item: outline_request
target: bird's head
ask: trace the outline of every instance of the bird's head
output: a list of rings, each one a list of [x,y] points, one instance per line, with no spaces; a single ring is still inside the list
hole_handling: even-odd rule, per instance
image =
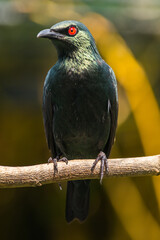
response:
[[[51,40],[57,49],[58,53],[59,56],[64,55],[78,51],[87,52],[92,51],[98,54],[99,54],[97,49],[95,43],[94,39],[89,31],[85,25],[77,21],[69,20],[70,21],[65,21],[58,23],[54,25],[49,29],[45,29],[39,32],[37,36],[39,38],[47,38]]]

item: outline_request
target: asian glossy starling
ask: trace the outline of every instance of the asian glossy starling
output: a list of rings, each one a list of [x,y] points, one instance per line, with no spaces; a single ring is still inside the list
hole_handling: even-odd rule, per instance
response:
[[[52,26],[50,29],[43,30],[36,36],[39,38],[46,38],[50,39],[57,49],[58,57],[58,61],[49,71],[45,79],[43,97],[43,114],[45,130],[48,146],[51,151],[55,172],[57,171],[57,161],[63,160],[95,158],[91,171],[93,171],[97,162],[101,160],[100,178],[102,182],[104,168],[107,172],[107,159],[110,153],[112,145],[114,141],[117,123],[118,109],[117,85],[114,73],[110,66],[102,59],[96,47],[94,39],[86,26],[79,22],[75,21],[64,21]],[[66,218],[67,222],[71,222],[75,217],[81,221],[85,220],[88,214],[89,202],[89,184],[90,180],[80,180],[76,181],[69,181],[67,185],[66,210]]]

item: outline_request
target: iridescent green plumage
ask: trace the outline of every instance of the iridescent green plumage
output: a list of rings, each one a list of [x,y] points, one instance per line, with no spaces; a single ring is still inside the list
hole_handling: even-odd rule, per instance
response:
[[[100,151],[104,151],[108,159],[114,139],[117,123],[118,107],[117,86],[115,76],[112,70],[104,61],[101,57],[97,49],[93,38],[91,34],[83,24],[76,21],[65,21],[55,25],[49,30],[44,30],[39,33],[38,37],[46,37],[52,40],[58,52],[58,61],[49,71],[44,84],[43,105],[43,112],[45,129],[48,145],[53,157],[63,155],[69,159],[92,158],[96,158]],[[68,183],[66,214],[66,218],[68,222],[77,217],[81,222],[85,219],[88,213],[89,181],[74,181]],[[77,30],[77,34],[73,36],[68,35],[68,30],[70,26],[75,26]]]

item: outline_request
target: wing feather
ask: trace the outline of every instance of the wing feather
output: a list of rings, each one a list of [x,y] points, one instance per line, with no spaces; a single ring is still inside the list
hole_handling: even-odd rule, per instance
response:
[[[107,110],[110,117],[110,130],[108,139],[103,151],[104,151],[108,159],[114,141],[116,132],[118,116],[118,100],[117,85],[115,75],[112,69],[110,67],[110,73],[109,78],[108,80],[112,87],[109,95],[108,104],[108,108]]]
[[[43,109],[42,107],[43,112],[43,116],[45,132],[46,137],[48,145],[48,147],[51,151],[52,156],[53,158],[57,156],[55,140],[54,139],[53,130],[53,126],[54,110],[54,106],[52,102],[51,93],[52,92],[48,90],[47,87],[44,87],[43,98]]]

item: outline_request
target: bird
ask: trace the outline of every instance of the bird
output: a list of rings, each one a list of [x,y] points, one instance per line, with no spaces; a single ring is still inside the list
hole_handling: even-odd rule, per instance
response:
[[[54,162],[54,173],[58,172],[58,166],[57,162],[62,161],[68,163],[68,160],[77,159],[95,159],[92,166],[91,171],[93,172],[96,165],[99,161],[101,162],[100,171],[100,182],[102,182],[104,171],[108,171],[108,159],[112,146],[114,142],[117,125],[118,111],[118,102],[117,83],[115,75],[112,69],[102,58],[96,46],[95,40],[89,30],[83,23],[73,20],[67,20],[55,24],[49,29],[45,29],[39,32],[37,38],[45,38],[50,39],[57,51],[58,59],[55,65],[49,70],[44,82],[43,95],[43,116],[45,132],[48,146],[51,152],[51,158],[48,160]],[[89,210],[90,180],[76,180],[67,182],[66,211],[66,221],[69,223],[76,219],[82,222],[87,218]]]

